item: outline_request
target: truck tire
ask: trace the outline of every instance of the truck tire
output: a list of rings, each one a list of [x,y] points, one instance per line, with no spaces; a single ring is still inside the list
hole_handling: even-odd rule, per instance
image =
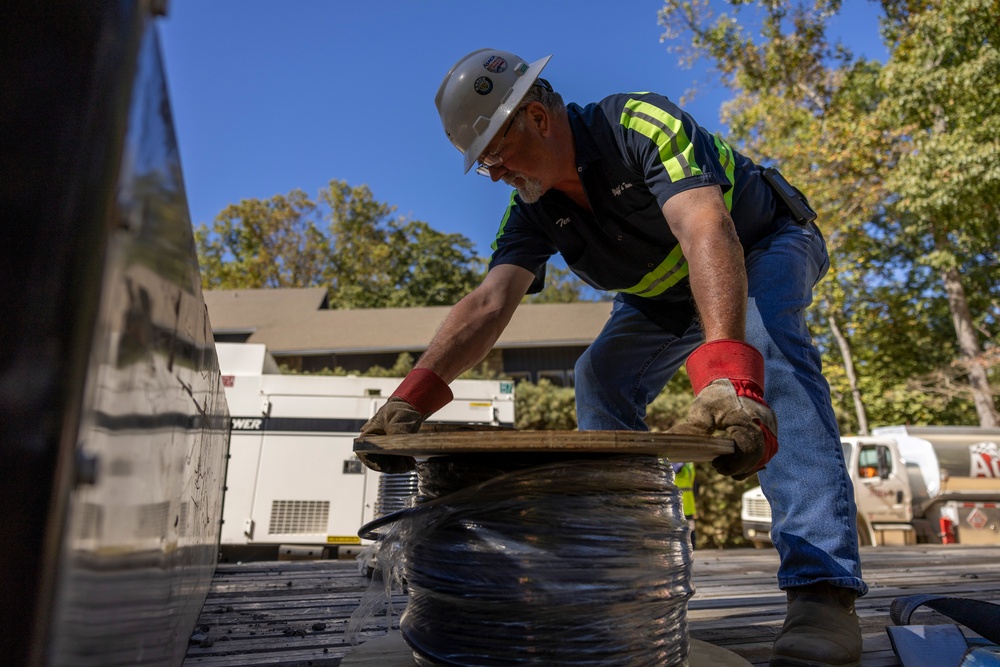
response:
[[[857,524],[858,542],[859,546],[873,546],[874,544],[871,533],[865,521],[861,517],[857,517]]]

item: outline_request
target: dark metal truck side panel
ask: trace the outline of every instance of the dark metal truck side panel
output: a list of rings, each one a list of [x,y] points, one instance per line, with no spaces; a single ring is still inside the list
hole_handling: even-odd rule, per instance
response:
[[[216,565],[228,439],[228,413],[205,306],[151,2],[81,0],[46,3],[16,0],[0,9],[0,149],[5,233],[0,258],[4,281],[0,299],[0,500],[4,513],[0,576],[0,665],[177,665],[181,662]]]

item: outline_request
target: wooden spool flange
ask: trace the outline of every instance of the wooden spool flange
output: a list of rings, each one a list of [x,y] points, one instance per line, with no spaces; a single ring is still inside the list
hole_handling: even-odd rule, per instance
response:
[[[734,451],[734,442],[728,438],[629,431],[554,431],[550,430],[524,431],[496,429],[485,429],[430,432],[400,435],[362,436],[354,440],[354,451],[364,460],[367,455],[394,456],[417,458],[462,454],[489,453],[548,453],[629,454],[661,456],[675,462],[705,462]]]

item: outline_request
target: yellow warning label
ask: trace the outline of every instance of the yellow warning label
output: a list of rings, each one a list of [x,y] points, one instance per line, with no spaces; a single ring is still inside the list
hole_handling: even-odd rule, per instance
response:
[[[361,544],[360,539],[356,536],[338,536],[328,535],[326,541],[331,544]]]
[[[471,402],[468,404],[472,407],[491,407],[492,404],[488,402]]]

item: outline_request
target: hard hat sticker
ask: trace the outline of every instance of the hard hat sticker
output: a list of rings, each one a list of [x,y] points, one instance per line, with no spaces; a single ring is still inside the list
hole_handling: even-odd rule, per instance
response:
[[[493,82],[488,76],[481,76],[474,81],[474,88],[476,92],[482,95],[487,95],[493,90]]]
[[[505,71],[507,67],[507,61],[503,58],[497,55],[491,55],[483,63],[484,68],[495,74],[499,74]]]

